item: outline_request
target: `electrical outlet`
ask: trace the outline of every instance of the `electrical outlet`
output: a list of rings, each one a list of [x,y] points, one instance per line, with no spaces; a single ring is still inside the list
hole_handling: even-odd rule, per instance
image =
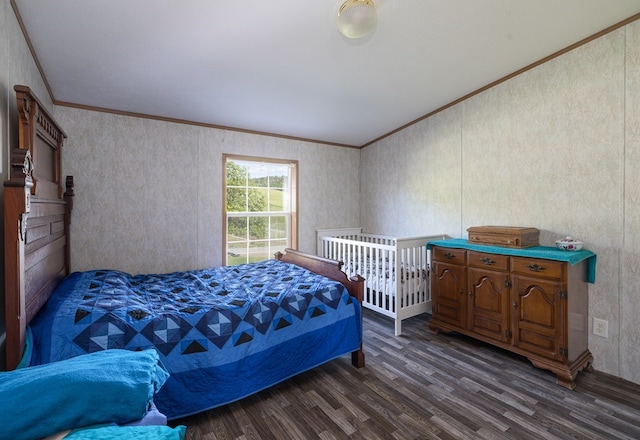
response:
[[[602,319],[594,318],[593,323],[593,334],[599,336],[606,338],[608,337],[608,321]]]

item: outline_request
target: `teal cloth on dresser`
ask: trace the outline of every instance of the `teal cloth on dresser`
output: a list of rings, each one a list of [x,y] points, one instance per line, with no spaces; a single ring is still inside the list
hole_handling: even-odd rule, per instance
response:
[[[525,248],[509,248],[497,246],[469,243],[467,239],[446,239],[444,240],[435,240],[427,243],[427,249],[431,249],[434,246],[463,249],[487,253],[537,258],[567,262],[574,265],[584,260],[587,260],[588,271],[586,280],[590,283],[595,283],[596,265],[597,256],[590,250],[570,251],[566,251],[560,250],[554,247],[542,246],[537,246]]]

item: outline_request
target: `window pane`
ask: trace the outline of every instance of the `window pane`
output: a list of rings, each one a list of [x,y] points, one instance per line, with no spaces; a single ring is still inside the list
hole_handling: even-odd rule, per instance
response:
[[[255,170],[251,170],[249,176],[248,185],[252,187],[257,187],[266,188],[268,185],[268,181],[267,176],[256,173]]]
[[[228,227],[227,242],[230,243],[241,240],[246,240],[248,236],[247,232],[247,217],[228,217]]]
[[[247,242],[245,241],[240,242],[228,243],[227,264],[232,265],[242,264],[247,262]]]
[[[263,240],[268,239],[268,225],[269,221],[268,217],[261,216],[259,217],[249,217],[249,234],[250,240]]]
[[[271,227],[270,231],[271,235],[270,239],[281,239],[287,237],[287,220],[285,216],[271,216]]]
[[[226,184],[229,186],[246,186],[246,180],[247,168],[240,163],[232,161],[228,161],[226,167]]]
[[[281,212],[285,211],[284,192],[280,189],[271,189],[269,192],[269,212]]]
[[[256,262],[271,258],[269,250],[268,241],[259,241],[257,242],[252,242],[250,246],[249,253],[249,262]]]
[[[258,188],[249,188],[249,195],[248,204],[249,212],[267,212],[268,189],[264,188],[256,189]]]
[[[285,239],[283,240],[273,240],[271,243],[271,257],[277,252],[279,251],[284,253],[284,251],[288,246],[287,240]]]
[[[270,188],[283,188],[287,186],[289,173],[289,167],[285,165],[281,165],[277,166],[273,166],[270,172]]]
[[[247,192],[246,188],[228,187],[227,190],[227,212],[246,212]]]

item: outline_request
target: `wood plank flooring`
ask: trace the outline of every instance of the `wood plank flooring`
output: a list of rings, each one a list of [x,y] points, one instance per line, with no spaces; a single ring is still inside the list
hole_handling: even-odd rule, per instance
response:
[[[428,314],[403,321],[403,335],[395,338],[391,319],[365,310],[364,325],[365,369],[351,367],[350,356],[342,357],[241,401],[169,423],[187,425],[187,440],[274,439],[604,439],[640,439],[640,386],[597,371],[579,373],[574,391],[558,386],[552,373],[535,368],[524,358],[459,335],[432,335],[427,331]]]

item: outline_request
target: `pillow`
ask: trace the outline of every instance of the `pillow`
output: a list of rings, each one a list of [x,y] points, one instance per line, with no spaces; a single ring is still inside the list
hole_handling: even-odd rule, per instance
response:
[[[63,438],[63,440],[183,440],[186,432],[186,427],[182,425],[172,428],[168,426],[159,426],[154,426],[123,427],[119,426],[106,426],[85,428],[74,430]]]
[[[64,430],[104,423],[124,423],[144,417],[152,401],[153,396],[170,375],[161,363],[156,350],[133,351],[112,349],[80,356],[59,362],[0,373],[0,437],[18,440],[44,437]]]

